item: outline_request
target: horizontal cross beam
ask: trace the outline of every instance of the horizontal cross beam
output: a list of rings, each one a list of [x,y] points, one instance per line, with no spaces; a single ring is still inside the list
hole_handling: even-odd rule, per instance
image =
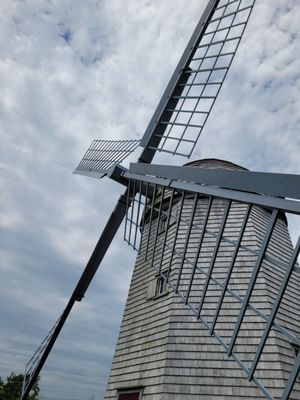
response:
[[[173,179],[230,189],[250,192],[267,194],[271,196],[289,198],[300,200],[300,175],[276,173],[255,172],[244,170],[243,171],[223,169],[212,169],[184,166],[177,166],[159,165],[153,164],[149,165],[137,163],[130,163],[130,171],[136,173],[146,175],[150,175],[163,178]]]
[[[271,197],[267,195],[263,195],[245,191],[228,189],[223,187],[219,187],[197,184],[193,182],[185,182],[179,177],[175,178],[179,180],[171,179],[170,177],[166,178],[162,178],[154,176],[138,174],[130,171],[124,173],[123,177],[129,179],[135,179],[139,181],[147,182],[181,190],[187,190],[185,191],[211,196],[227,199],[248,204],[251,204],[267,208],[272,210],[275,208],[293,214],[300,215],[300,202],[276,197]]]

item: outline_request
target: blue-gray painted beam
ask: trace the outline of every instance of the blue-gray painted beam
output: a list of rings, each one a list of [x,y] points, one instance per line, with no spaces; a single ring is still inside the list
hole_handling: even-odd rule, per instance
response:
[[[155,255],[156,248],[158,240],[157,240],[159,232],[159,227],[162,211],[163,202],[164,198],[165,188],[164,186],[161,191],[160,196],[159,207],[157,217],[157,222],[155,232],[155,238],[152,251],[151,264],[151,266],[153,266]]]
[[[197,251],[195,256],[194,263],[190,278],[189,285],[188,289],[185,296],[185,305],[186,303],[187,305],[190,294],[195,274],[197,268],[198,260],[202,246],[203,241],[206,231],[206,229],[209,217],[212,204],[213,200],[211,196],[208,201],[208,203],[205,217],[203,225],[201,232],[201,235],[198,244]]]
[[[197,317],[199,319],[205,301],[206,295],[206,294],[210,281],[217,256],[221,242],[225,227],[230,209],[231,203],[230,199],[229,201],[226,201],[224,208],[222,220],[216,240],[213,253],[207,275],[200,303],[199,302]]]
[[[199,184],[183,182],[170,179],[153,177],[154,176],[147,176],[129,172],[124,172],[124,177],[134,179],[140,180],[151,183],[157,183],[160,185],[181,190],[187,190],[185,191],[200,193],[205,195],[217,197],[239,202],[256,205],[267,208],[271,210],[275,208],[294,214],[300,214],[300,202],[296,201],[272,197],[234,190],[228,189],[223,189],[211,186],[199,185]]]
[[[298,257],[300,249],[300,236],[299,238],[294,251],[291,258],[284,277],[281,284],[279,291],[273,306],[262,336],[253,361],[251,367],[249,371],[248,378],[250,380],[252,379],[256,368],[260,358],[274,321],[278,310],[280,306],[283,297],[291,276],[293,269]]]
[[[254,288],[263,260],[265,254],[273,231],[275,226],[279,211],[276,209],[273,211],[268,224],[256,261],[250,281],[248,285],[246,293],[244,299],[231,339],[230,343],[228,347],[228,355],[231,356],[239,331],[249,303],[250,298]]]
[[[175,293],[177,293],[179,288],[182,273],[184,265],[186,253],[188,248],[188,243],[189,245],[191,231],[193,226],[193,222],[197,205],[198,198],[198,194],[194,194],[194,198],[193,205],[190,216],[190,220],[188,225],[188,229],[186,235],[183,253],[182,256],[181,264],[178,273],[177,282],[176,284]]]
[[[142,242],[143,234],[144,236],[145,220],[147,207],[146,206],[148,198],[149,188],[149,183],[140,182],[142,183],[142,189],[144,185],[146,186],[145,193],[145,201],[142,218],[141,223],[142,221],[141,230],[141,240]],[[141,251],[141,241],[140,243],[138,254],[140,254]]]
[[[175,234],[173,241],[173,243],[171,253],[168,269],[167,278],[167,282],[169,282],[169,279],[174,256],[175,252],[176,245],[177,239],[178,234],[180,225],[182,212],[185,199],[185,191],[183,191],[181,197],[180,207],[179,212],[177,218]]]
[[[139,182],[139,190],[137,204],[138,202],[138,208],[136,220],[137,221],[135,230],[134,241],[134,249],[137,250],[136,245],[137,238],[138,226],[139,228],[140,211],[142,204],[142,187],[143,183],[141,182]]]
[[[162,247],[161,256],[159,266],[159,273],[161,273],[161,268],[163,261],[167,238],[168,234],[168,230],[170,222],[171,217],[171,213],[173,205],[174,194],[175,190],[173,189],[172,189],[170,198],[169,199],[169,203],[167,215],[166,224],[166,228],[164,233],[164,237]]]
[[[124,240],[127,241],[127,228],[129,222],[130,224],[130,220],[128,216],[130,204],[131,204],[130,196],[132,181],[130,180],[128,180],[127,196],[126,207],[125,221],[124,232]]]
[[[149,219],[148,228],[147,240],[146,245],[145,256],[145,260],[147,260],[148,255],[149,245],[151,234],[152,224],[153,220],[154,208],[155,199],[157,190],[157,186],[158,185],[154,184],[153,195],[151,202],[151,207]]]
[[[240,231],[238,239],[236,243],[233,255],[231,261],[222,290],[218,303],[218,304],[210,329],[210,333],[212,336],[223,302],[228,286],[231,276],[233,269],[238,253],[240,249],[241,242],[245,231],[249,216],[250,215],[251,207],[252,206],[248,205]]]
[[[130,211],[131,213],[130,220],[133,221],[133,217],[134,213],[135,203],[136,187],[137,181],[133,181],[132,190],[132,196],[131,194],[132,201],[129,203],[131,203],[131,207]],[[129,228],[129,232],[128,237],[129,237],[129,241],[131,241],[131,235],[132,227],[132,223],[131,223]],[[127,212],[129,211],[127,207]],[[127,204],[125,205],[127,206]]]
[[[244,170],[244,171],[220,169],[210,169],[206,168],[182,166],[154,165],[156,164],[147,165],[136,163],[130,163],[130,172],[145,175],[149,175],[164,178],[180,180],[192,183],[202,184],[224,188],[242,191],[266,194],[273,196],[300,199],[300,175],[273,173],[256,172]]]

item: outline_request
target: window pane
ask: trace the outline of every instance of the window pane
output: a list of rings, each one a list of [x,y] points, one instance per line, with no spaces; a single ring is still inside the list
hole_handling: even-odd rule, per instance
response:
[[[125,393],[119,394],[118,400],[139,400],[139,392],[133,392],[129,393]]]
[[[166,280],[161,277],[158,277],[157,282],[157,291],[156,295],[162,294],[163,293],[167,291],[167,287]]]

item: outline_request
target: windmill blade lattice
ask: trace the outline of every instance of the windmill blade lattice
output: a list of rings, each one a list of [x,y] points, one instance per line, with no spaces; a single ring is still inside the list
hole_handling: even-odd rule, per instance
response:
[[[181,58],[154,114],[141,140],[119,141],[95,140],[87,151],[74,173],[95,177],[103,177],[114,164],[122,162],[126,157],[140,145],[145,148],[138,160],[144,163],[151,162],[156,152],[160,151],[189,158],[191,155],[200,136],[227,74],[239,45],[256,0],[210,0]]]
[[[26,365],[25,369],[23,382],[22,389],[22,395],[28,392],[29,394],[30,387],[36,380],[38,376],[37,369],[46,349],[49,344],[58,325],[61,320],[61,315],[41,344]]]
[[[286,213],[300,216],[300,177],[286,175],[286,181],[292,180],[298,187],[294,193],[295,201],[274,197],[271,179],[265,179],[265,195],[250,193],[243,188],[236,190],[215,187],[215,180],[211,179],[213,186],[206,181],[205,185],[174,179],[174,174],[164,178],[153,176],[152,167],[144,165],[144,174],[126,173],[129,183],[129,199],[134,197],[132,204],[127,206],[125,230],[125,240],[139,252],[139,256],[164,280],[166,285],[180,297],[184,303],[223,347],[230,358],[235,360],[250,381],[256,385],[267,399],[290,399],[292,391],[300,392],[300,385],[297,379],[300,369],[300,356],[293,357],[292,348],[300,349],[300,324],[294,321],[298,311],[294,287],[300,285],[299,267],[297,261],[300,249],[300,237],[294,249],[288,235],[286,225]],[[285,387],[272,388],[272,378],[282,366],[274,359],[270,365],[270,355],[278,340],[285,352]],[[255,242],[251,238],[256,232],[255,221],[259,221],[264,231],[259,233]],[[273,292],[266,297],[266,291],[261,289],[265,282],[271,283]],[[227,181],[232,180],[232,171],[220,170],[223,175],[228,175]],[[263,373],[269,364],[269,380]],[[214,171],[206,170],[214,175],[219,175]],[[165,167],[169,172],[173,167]],[[195,170],[191,168],[191,178]],[[282,174],[278,174],[278,179],[282,179]],[[274,179],[276,174],[269,174]]]
[[[244,32],[256,0],[221,0],[219,1],[210,1],[206,10],[198,24],[175,71],[165,92],[141,141],[141,146],[153,151],[161,151],[181,156],[190,157],[200,136],[227,74]]]
[[[101,178],[107,174],[111,167],[125,160],[140,144],[140,140],[94,140],[90,146],[74,172],[76,174],[85,175],[97,178]]]

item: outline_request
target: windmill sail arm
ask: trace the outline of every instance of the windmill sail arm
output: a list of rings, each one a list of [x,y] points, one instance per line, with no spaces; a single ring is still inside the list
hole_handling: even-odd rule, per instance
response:
[[[238,171],[240,170],[217,169],[197,168],[185,166],[175,166],[150,164],[130,163],[130,171],[134,173],[184,181],[242,191],[246,192],[263,193],[271,196],[289,198],[300,200],[300,176],[293,174],[271,173],[247,171],[248,170]]]
[[[144,148],[140,157],[139,158],[139,163],[150,163],[154,157],[158,147],[163,139],[169,123],[173,115],[173,111],[168,111],[171,110],[176,109],[181,95],[183,94],[184,87],[187,82],[190,75],[188,73],[179,75],[179,79],[176,86],[172,91],[171,96],[168,88],[172,83],[172,79],[166,91],[166,93],[159,104],[163,103],[167,96],[167,101],[160,117],[164,120],[165,123],[157,125],[157,119],[156,115],[162,110],[160,104],[150,122],[146,132],[141,140],[140,145]],[[177,68],[174,74],[177,78],[178,74]],[[154,129],[153,133],[152,133],[151,129]]]
[[[73,173],[98,178],[104,177],[112,166],[120,163],[133,151],[140,145],[143,149],[138,161],[142,163],[150,163],[157,151],[186,157],[190,157],[205,125],[231,64],[240,42],[254,6],[255,0],[249,0],[245,6],[245,2],[226,0],[209,0],[207,5],[176,68],[141,140],[94,140]]]
[[[128,172],[124,174],[126,178],[140,182],[144,184],[161,185],[171,189],[182,190],[209,196],[215,196],[221,198],[244,203],[249,203],[270,209],[274,208],[294,214],[300,214],[300,202],[292,200],[280,198],[266,196],[245,191],[228,189],[223,187],[217,187],[213,186],[196,184],[193,182],[183,182],[179,180],[167,178],[161,178]]]
[[[75,174],[87,176],[99,179],[107,175],[112,168],[126,159],[140,144],[140,140],[136,139],[131,140],[94,140],[84,155],[78,166],[76,168],[73,173]]]
[[[207,22],[215,6],[220,0],[210,0],[191,37],[170,80],[160,101],[157,107],[141,140],[141,146],[146,147],[150,145],[154,138],[154,134],[153,133],[156,127],[157,120],[160,118],[164,110],[168,108],[167,106],[178,85],[182,76],[182,72],[191,58],[194,51],[195,51],[195,47],[199,40],[199,38],[204,29]]]
[[[256,0],[250,0],[246,2],[226,0],[210,0],[174,72],[147,128],[141,141],[141,145],[148,151],[140,157],[139,162],[149,162],[147,156],[153,157],[157,151],[186,157],[190,157],[201,134],[222,86],[237,50]]]
[[[21,400],[26,400],[35,382],[55,343],[58,336],[76,301],[81,301],[102,260],[126,214],[127,204],[129,200],[127,194],[127,189],[124,194],[121,195],[102,233],[90,258],[64,311],[51,331],[40,347],[27,365],[24,376],[25,376]]]
[[[120,226],[126,214],[126,205],[128,200],[127,189],[124,194],[121,195],[110,217],[107,222],[103,231],[89,260],[81,277],[78,283],[74,292],[76,295],[76,300],[79,301],[84,297],[85,293],[99,266],[116,233]]]

